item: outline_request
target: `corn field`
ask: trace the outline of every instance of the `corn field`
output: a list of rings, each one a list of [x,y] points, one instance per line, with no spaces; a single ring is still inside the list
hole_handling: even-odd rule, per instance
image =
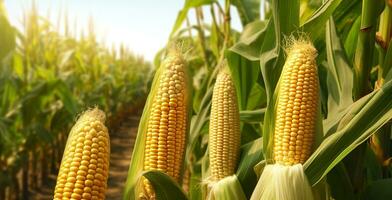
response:
[[[185,0],[175,20],[165,47],[157,52],[152,65],[123,47],[118,50],[106,47],[97,41],[92,23],[87,33],[73,33],[68,23],[53,25],[40,16],[34,6],[23,17],[23,30],[18,30],[9,23],[4,7],[0,0],[0,199],[31,199],[31,191],[46,186],[52,191],[50,199],[106,199],[117,199],[108,197],[110,170],[116,163],[111,162],[113,134],[131,114],[141,118],[129,153],[133,152],[125,171],[119,199],[196,200],[301,200],[392,199],[392,50],[392,1],[385,0]],[[234,16],[241,22],[242,30],[233,29]],[[46,184],[50,173],[58,175],[54,184]]]
[[[71,24],[63,23],[57,25],[49,23],[43,16],[39,16],[37,10],[34,6],[24,14],[22,30],[18,30],[9,23],[4,8],[0,2],[0,63],[0,97],[1,101],[0,112],[0,199],[29,199],[29,190],[37,189],[47,182],[49,174],[58,172],[69,131],[73,124],[77,115],[87,108],[97,106],[106,112],[108,125],[113,128],[118,126],[119,121],[134,110],[143,105],[148,91],[148,79],[151,69],[149,64],[141,58],[134,55],[125,47],[117,51],[99,44],[94,34],[94,29],[92,25],[87,33],[79,33],[70,31]],[[61,28],[65,29],[64,33],[57,31]]]

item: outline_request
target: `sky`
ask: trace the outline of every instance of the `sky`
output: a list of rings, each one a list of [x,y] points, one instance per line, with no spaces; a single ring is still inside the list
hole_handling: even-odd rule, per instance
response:
[[[166,44],[173,25],[176,19],[178,13],[184,5],[184,1],[180,0],[110,0],[36,0],[39,14],[45,17],[50,10],[50,20],[53,24],[57,24],[58,18],[58,13],[66,10],[72,27],[76,21],[78,32],[81,29],[87,30],[88,24],[90,17],[93,19],[96,33],[100,41],[104,41],[105,44],[109,46],[115,45],[117,47],[122,43],[137,55],[141,55],[147,60],[152,61],[156,52]],[[5,0],[5,5],[8,13],[9,19],[13,25],[19,28],[21,27],[21,21],[24,11],[31,7],[33,0]],[[232,27],[240,31],[242,28],[235,9],[232,9],[233,18],[232,16]],[[206,22],[211,19],[206,15]]]

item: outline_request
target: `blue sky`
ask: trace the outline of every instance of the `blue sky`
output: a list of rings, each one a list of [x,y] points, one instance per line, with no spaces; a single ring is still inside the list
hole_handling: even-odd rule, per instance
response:
[[[82,29],[87,30],[89,18],[92,17],[95,25],[95,29],[100,41],[105,41],[106,45],[111,45],[113,44],[117,46],[122,43],[129,47],[135,53],[143,56],[148,60],[152,60],[156,52],[165,45],[179,10],[183,7],[184,1],[178,0],[169,0],[165,1],[161,0],[114,0],[110,1],[106,0],[37,0],[38,10],[41,15],[46,16],[50,9],[50,20],[57,25],[58,13],[67,10],[69,20],[73,25],[76,20],[78,32]],[[5,0],[5,4],[11,23],[17,27],[21,27],[21,21],[24,11],[31,6],[32,0]],[[233,27],[237,29],[242,29],[234,8],[232,9],[235,16],[233,16]],[[205,21],[209,21],[208,15]]]

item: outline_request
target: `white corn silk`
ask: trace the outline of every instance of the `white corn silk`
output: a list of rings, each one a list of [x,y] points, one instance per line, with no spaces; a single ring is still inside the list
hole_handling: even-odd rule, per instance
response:
[[[314,200],[311,187],[308,181],[304,172],[302,164],[298,164],[291,166],[286,166],[278,164],[271,165],[266,165],[253,193],[250,200]]]

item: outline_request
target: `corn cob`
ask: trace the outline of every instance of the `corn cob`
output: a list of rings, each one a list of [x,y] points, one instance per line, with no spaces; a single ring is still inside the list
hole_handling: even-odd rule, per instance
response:
[[[212,173],[212,177],[213,181],[218,181],[226,177],[234,174],[238,158],[240,143],[240,131],[239,112],[235,87],[232,79],[229,73],[223,71],[218,74],[213,92],[211,112],[210,116],[209,139],[209,149],[210,165]]]
[[[104,124],[105,120],[105,114],[96,108],[83,113],[71,130],[65,149],[56,184],[54,195],[54,199],[58,200],[63,199],[104,199],[106,190],[109,166],[109,157],[110,151],[108,131]]]
[[[182,167],[185,143],[187,124],[187,103],[188,93],[186,80],[185,65],[184,61],[179,53],[171,52],[161,65],[162,69],[159,80],[157,91],[152,103],[151,112],[148,117],[146,141],[143,170],[157,170],[165,173],[178,182],[180,178],[180,174]],[[140,195],[150,199],[155,199],[155,195],[152,187],[148,180],[144,178],[144,186],[145,194]]]
[[[273,150],[275,163],[286,165],[303,164],[311,154],[312,146],[314,139],[315,132],[319,98],[319,85],[316,61],[317,51],[310,42],[302,41],[296,41],[288,50],[288,56],[281,75],[280,84],[278,90],[278,97],[276,109],[276,115],[274,135],[274,143]]]

